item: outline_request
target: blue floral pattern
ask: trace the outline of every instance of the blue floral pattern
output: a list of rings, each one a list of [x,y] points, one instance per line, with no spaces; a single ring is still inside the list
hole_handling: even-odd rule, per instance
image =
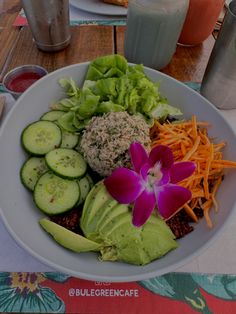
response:
[[[58,273],[6,273],[0,273],[0,312],[28,312],[30,311],[38,313],[65,313],[65,305],[63,301],[56,295],[52,289],[42,286],[42,284],[47,278],[61,283],[65,282],[69,276]]]

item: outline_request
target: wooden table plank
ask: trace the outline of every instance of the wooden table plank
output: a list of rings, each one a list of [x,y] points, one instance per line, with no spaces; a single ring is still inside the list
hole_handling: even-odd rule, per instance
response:
[[[11,26],[13,23],[21,7],[20,2],[19,0],[13,0],[9,1],[0,1],[0,82],[5,71],[4,70],[4,65],[7,64],[7,61],[10,56],[12,50],[17,41],[19,33],[19,29]]]
[[[212,35],[205,41],[200,45],[193,47],[188,47],[178,46],[174,55],[169,65],[161,71],[177,79],[182,81],[186,81],[201,82],[204,74],[207,63],[215,41]]]
[[[212,35],[200,45],[192,47],[186,47],[178,45],[175,53],[169,65],[163,69],[161,71],[179,80],[184,81],[190,81],[201,82],[207,63],[215,41]],[[118,26],[116,34],[116,51],[120,54],[124,54],[124,44],[125,26]]]
[[[116,39],[115,37],[116,43],[116,52],[119,54],[124,55],[124,43],[125,31],[126,27],[124,26],[116,26]]]
[[[8,63],[7,68],[8,71],[13,68],[25,64],[38,64],[46,68],[49,72],[68,65],[91,60],[102,55],[114,53],[113,36],[114,27],[107,26],[85,25],[80,26],[75,26],[71,27],[72,38],[69,46],[65,49],[61,51],[53,53],[49,53],[38,50],[35,44],[34,44],[30,30],[28,26],[24,27],[20,30],[19,38],[12,54],[11,59]]]

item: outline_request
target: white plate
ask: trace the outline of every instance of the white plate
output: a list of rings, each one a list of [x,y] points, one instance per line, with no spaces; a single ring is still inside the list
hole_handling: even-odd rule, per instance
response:
[[[118,15],[123,16],[127,14],[127,9],[124,7],[116,5],[104,3],[103,4],[102,0],[70,0],[70,4],[78,9],[88,12],[98,14],[107,15],[120,16]]]
[[[79,254],[73,253],[56,244],[49,235],[40,228],[38,221],[43,215],[33,203],[32,196],[22,185],[20,181],[19,172],[26,156],[20,144],[21,132],[26,125],[38,119],[47,110],[50,104],[64,96],[62,91],[57,82],[62,77],[72,77],[78,84],[82,84],[89,63],[82,63],[60,69],[46,76],[37,82],[22,95],[4,121],[0,133],[0,207],[2,211],[3,220],[8,230],[18,244],[35,257],[59,271],[84,279],[115,282],[136,281],[153,277],[175,270],[198,255],[212,243],[221,233],[230,219],[236,206],[235,184],[236,180],[236,170],[231,170],[227,173],[217,196],[219,203],[219,213],[211,215],[215,227],[211,230],[207,229],[204,218],[197,226],[194,231],[179,241],[179,248],[171,252],[164,257],[145,266],[134,266],[119,262],[99,262],[96,253],[87,253]],[[168,97],[170,104],[181,107],[186,118],[190,118],[195,113],[199,120],[208,120],[211,124],[210,133],[216,141],[226,140],[225,159],[236,160],[236,135],[216,108],[196,92],[177,81],[157,71],[146,68],[145,70],[149,77],[156,81],[161,81],[160,89],[162,94]]]

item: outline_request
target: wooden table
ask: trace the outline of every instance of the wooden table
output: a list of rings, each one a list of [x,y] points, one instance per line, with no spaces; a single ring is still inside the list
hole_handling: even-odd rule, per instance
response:
[[[32,36],[28,27],[15,27],[13,24],[21,8],[20,0],[0,0],[0,83],[5,73],[17,66],[25,64],[38,64],[44,67],[50,72],[62,67],[72,64],[91,60],[99,56],[115,53],[123,54],[124,35],[125,27],[87,25],[71,27],[72,38],[70,46],[64,50],[56,53],[47,53],[39,51],[32,40]],[[181,81],[201,82],[207,63],[215,41],[212,35],[203,44],[193,47],[188,47],[178,46],[176,52],[168,66],[161,71]],[[233,256],[236,250],[232,249],[232,255],[229,259],[227,248],[235,248],[235,238],[231,235],[235,233],[236,227],[235,221],[230,230],[229,228],[222,238],[204,254],[179,271],[190,272],[194,270],[198,272],[212,272],[212,266],[213,264],[215,273],[221,273],[223,264],[225,272],[235,274],[235,265],[236,257]],[[227,119],[236,130],[236,110],[224,113]]]
[[[53,53],[47,53],[39,51],[33,42],[31,33],[28,27],[16,27],[12,25],[21,7],[20,0],[0,0],[0,82],[5,73],[17,66],[25,64],[38,64],[46,68],[49,72],[68,65],[91,60],[99,56],[115,53],[123,54],[124,38],[125,27],[117,26],[107,26],[85,25],[71,27],[72,37],[70,46],[61,52]],[[188,47],[178,46],[176,52],[168,66],[161,71],[181,81],[190,81],[201,82],[208,59],[214,43],[214,39],[211,35],[203,44],[193,47]]]

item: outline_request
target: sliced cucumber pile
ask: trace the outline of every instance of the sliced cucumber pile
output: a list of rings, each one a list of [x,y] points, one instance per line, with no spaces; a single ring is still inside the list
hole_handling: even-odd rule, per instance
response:
[[[20,169],[20,176],[22,184],[33,193],[33,198],[37,207],[45,213],[49,215],[54,215],[63,213],[84,203],[87,195],[93,186],[93,181],[88,173],[87,164],[80,153],[76,150],[79,140],[79,134],[70,132],[62,127],[58,121],[64,112],[57,110],[51,110],[42,115],[40,119],[26,126],[21,135],[22,146],[29,156]]]

